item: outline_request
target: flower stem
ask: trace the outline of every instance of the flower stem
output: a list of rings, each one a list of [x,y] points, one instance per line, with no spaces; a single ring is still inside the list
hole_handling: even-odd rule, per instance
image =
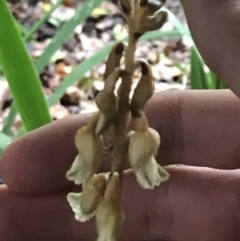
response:
[[[134,65],[135,56],[134,56],[136,49],[137,44],[137,40],[130,34],[128,45],[125,55],[125,70],[126,72],[122,74],[122,81],[119,93],[118,112],[115,123],[113,127],[113,150],[112,167],[112,171],[116,171],[119,172],[119,176],[122,177],[125,160],[127,159],[127,138],[126,140],[127,133],[127,129],[130,119],[129,110],[130,112],[129,95],[131,90],[132,82],[132,76],[135,68]]]

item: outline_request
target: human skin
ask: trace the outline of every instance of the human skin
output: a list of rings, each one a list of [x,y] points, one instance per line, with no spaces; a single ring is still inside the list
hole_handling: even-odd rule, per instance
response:
[[[240,223],[240,173],[239,169],[240,165],[240,131],[238,127],[240,122],[240,101],[230,90],[210,91],[172,91],[156,93],[145,109],[151,126],[160,133],[162,140],[158,157],[158,162],[166,167],[170,174],[170,179],[152,191],[143,190],[137,183],[133,174],[129,171],[125,172],[123,195],[123,203],[126,219],[119,240],[124,241],[141,241],[145,240],[172,241],[210,241],[215,240],[222,241],[239,241],[240,233],[239,227]],[[66,196],[69,191],[77,191],[81,189],[65,179],[65,174],[70,166],[76,153],[73,141],[73,137],[77,129],[85,123],[87,118],[76,115],[52,123],[27,134],[10,145],[2,156],[0,164],[0,172],[6,184],[0,187],[0,241],[30,241],[34,240],[43,241],[55,241],[78,240],[87,241],[96,240],[94,219],[89,222],[81,223],[74,220],[74,216],[67,202]],[[108,172],[109,166],[106,160],[100,170]]]
[[[236,95],[240,98],[240,83],[239,79],[240,73],[240,40],[239,42],[240,36],[240,0],[216,0],[212,1],[206,0],[182,0],[187,20],[192,36],[197,47],[205,62],[211,69],[217,73],[219,77],[223,80]]]

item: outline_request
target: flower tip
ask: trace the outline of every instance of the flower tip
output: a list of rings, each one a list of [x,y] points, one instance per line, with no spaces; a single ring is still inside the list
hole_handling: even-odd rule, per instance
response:
[[[115,49],[115,53],[119,55],[123,53],[124,49],[125,48],[123,43],[121,42],[117,44],[116,43]]]
[[[78,154],[75,158],[71,167],[67,172],[65,176],[67,180],[72,181],[74,181],[75,184],[79,185],[83,183],[84,181],[84,179],[82,175],[81,176],[82,172],[81,171],[83,168],[81,164],[82,162],[82,160],[81,160],[79,155]]]
[[[140,0],[140,6],[142,7],[146,7],[148,3],[148,0]]]
[[[133,10],[131,0],[119,0],[123,13],[127,16],[131,14],[132,10]]]
[[[137,172],[135,173],[137,181],[142,188],[144,189],[153,190],[155,186],[159,186],[160,184],[160,182],[154,183],[153,183],[144,175],[140,172]]]
[[[69,193],[67,196],[67,200],[72,210],[75,215],[75,219],[78,221],[83,222],[85,222],[92,218],[95,214],[95,213],[86,214],[84,213],[80,204],[80,201],[81,193]]]
[[[84,222],[89,221],[93,216],[94,218],[95,212],[90,214],[85,214],[82,212],[78,212],[80,213],[75,213],[75,218],[77,221]]]
[[[162,167],[159,165],[158,166],[158,172],[161,177],[161,181],[164,182],[168,180],[170,176],[170,174],[166,171],[168,170],[166,170]]]

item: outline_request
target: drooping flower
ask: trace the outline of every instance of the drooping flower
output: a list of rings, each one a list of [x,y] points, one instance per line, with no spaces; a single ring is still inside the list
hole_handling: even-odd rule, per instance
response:
[[[102,174],[94,174],[90,180],[86,183],[83,188],[82,193],[70,193],[67,195],[67,199],[75,215],[75,219],[79,221],[84,222],[88,220],[94,216],[96,211],[97,207],[103,198],[104,194],[107,184],[107,180],[106,175]]]
[[[97,172],[101,165],[102,156],[103,152],[103,141],[102,136],[96,134],[95,130],[99,117],[99,113],[96,113],[92,118],[87,125],[80,128],[77,132],[75,136],[75,144],[78,151],[78,154],[75,159],[71,167],[66,174],[67,179],[74,182],[79,185],[89,180],[93,174]]]
[[[160,143],[160,136],[157,131],[152,128],[148,128],[148,123],[145,115],[143,115],[136,119],[136,130],[132,131],[128,134],[129,142],[129,161],[132,168],[135,174],[137,180],[141,187],[145,189],[152,189],[156,186],[159,186],[161,182],[168,180],[169,176],[168,172],[157,163],[156,158],[158,150]]]
[[[121,205],[121,183],[120,181],[119,174],[115,172],[110,175],[109,179],[104,196],[104,197],[99,204],[99,205],[96,212],[96,223],[97,227],[98,237],[97,241],[116,241],[122,227],[124,219],[124,214]]]
[[[116,83],[118,81],[121,71],[121,69],[117,68],[109,75],[107,80],[105,80],[104,89],[96,96],[95,100],[100,112],[99,120],[98,120],[96,128],[96,133],[99,134],[108,129],[112,124],[116,115],[117,109],[117,98],[114,92]]]

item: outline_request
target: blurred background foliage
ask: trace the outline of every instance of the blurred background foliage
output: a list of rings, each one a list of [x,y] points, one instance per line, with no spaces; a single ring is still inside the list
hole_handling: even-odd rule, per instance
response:
[[[116,1],[90,0],[86,1],[80,0],[0,0],[0,123],[1,127],[0,136],[0,155],[11,141],[26,133],[50,122],[74,114],[90,112],[96,110],[94,102],[95,97],[103,87],[102,76],[105,68],[104,64],[112,45],[117,41],[126,41],[127,33],[125,26],[125,20],[122,15]],[[169,13],[168,21],[161,30],[145,34],[142,38],[136,53],[137,57],[145,58],[153,67],[156,91],[165,91],[171,89],[183,90],[188,89],[221,89],[227,87],[204,63],[191,37],[180,1],[174,0],[168,0],[163,9]],[[134,84],[138,81],[139,74],[136,70]]]

